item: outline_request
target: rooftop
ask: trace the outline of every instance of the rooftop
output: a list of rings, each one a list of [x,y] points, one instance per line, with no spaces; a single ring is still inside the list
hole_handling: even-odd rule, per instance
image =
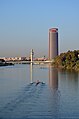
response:
[[[58,28],[52,28],[48,30],[51,32],[58,32]]]

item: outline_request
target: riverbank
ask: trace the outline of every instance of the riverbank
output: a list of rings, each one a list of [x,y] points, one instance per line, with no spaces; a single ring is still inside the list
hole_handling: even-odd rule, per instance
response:
[[[13,65],[15,64],[9,63],[0,63],[0,66],[8,66]]]

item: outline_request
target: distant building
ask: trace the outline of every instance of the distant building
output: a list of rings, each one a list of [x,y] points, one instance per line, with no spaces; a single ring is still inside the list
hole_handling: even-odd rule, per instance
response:
[[[56,28],[52,28],[50,29],[49,30],[49,60],[51,60],[58,55],[58,29]]]

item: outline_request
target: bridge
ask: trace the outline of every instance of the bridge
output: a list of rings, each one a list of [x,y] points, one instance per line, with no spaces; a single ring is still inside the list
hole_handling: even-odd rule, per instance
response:
[[[9,61],[6,63],[18,64],[31,64],[29,63],[38,64],[46,64],[54,62],[54,60],[50,61],[49,60],[47,61],[31,61],[33,62],[29,61]]]

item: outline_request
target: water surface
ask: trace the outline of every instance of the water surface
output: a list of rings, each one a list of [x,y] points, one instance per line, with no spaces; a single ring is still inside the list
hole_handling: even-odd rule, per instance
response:
[[[75,119],[79,118],[79,74],[76,72],[60,71],[57,69],[52,68],[51,66],[41,65],[23,65],[17,64],[19,65],[4,67],[0,67],[0,119],[57,119],[68,118],[72,119],[75,118]],[[38,80],[44,83],[39,83],[37,86],[35,82]]]

